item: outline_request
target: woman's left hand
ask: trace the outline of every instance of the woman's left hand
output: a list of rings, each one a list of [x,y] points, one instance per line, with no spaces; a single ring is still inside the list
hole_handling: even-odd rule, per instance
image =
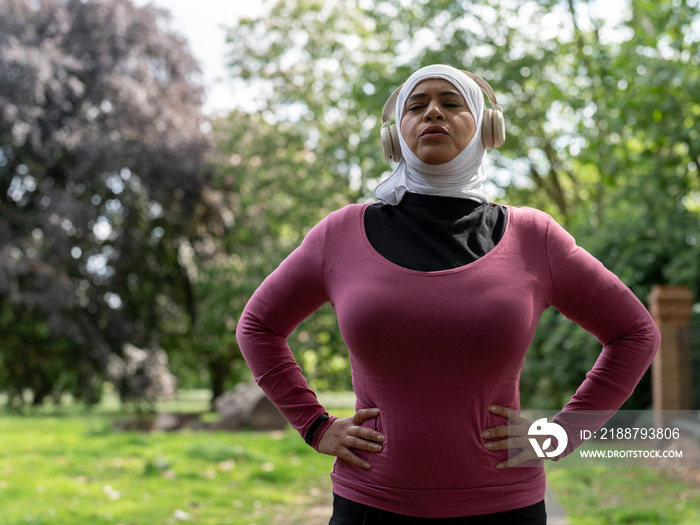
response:
[[[521,416],[514,410],[501,406],[491,406],[488,410],[492,413],[503,417],[508,420],[508,424],[487,429],[482,433],[482,437],[486,439],[491,439],[495,437],[505,437],[506,439],[485,442],[484,447],[488,450],[499,450],[520,449],[519,453],[505,461],[500,462],[496,466],[497,469],[504,469],[509,468],[530,460],[539,459],[528,438],[528,433],[532,422]],[[540,437],[532,436],[543,442],[546,437]]]

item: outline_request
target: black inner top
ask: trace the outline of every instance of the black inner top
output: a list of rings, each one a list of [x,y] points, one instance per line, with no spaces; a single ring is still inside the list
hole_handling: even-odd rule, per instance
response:
[[[364,224],[369,242],[383,257],[400,266],[419,271],[437,271],[460,267],[475,261],[493,249],[503,236],[506,224],[507,209],[500,205],[459,198],[406,193],[398,206],[375,204],[366,208]]]

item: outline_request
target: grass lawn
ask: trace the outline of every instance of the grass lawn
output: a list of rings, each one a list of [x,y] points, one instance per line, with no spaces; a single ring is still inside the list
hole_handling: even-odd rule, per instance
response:
[[[332,458],[315,453],[293,430],[271,433],[241,432],[211,432],[143,433],[114,431],[112,425],[116,415],[102,412],[90,415],[47,415],[25,416],[0,415],[0,525],[39,524],[63,525],[100,524],[149,525],[186,523],[247,525],[252,524],[327,524],[330,516],[330,473]]]
[[[92,415],[67,409],[63,415],[43,414],[19,416],[0,413],[0,525],[82,525],[119,524],[123,525],[222,524],[249,525],[327,525],[331,511],[330,472],[333,459],[313,452],[293,430],[270,433],[242,432],[206,432],[144,433],[115,431],[113,423],[119,416],[115,406],[108,403]],[[644,524],[685,525],[700,523],[700,487],[669,479],[661,471],[645,468],[565,468],[548,466],[548,484],[569,516],[570,525]],[[206,395],[181,398],[175,406],[163,407],[172,410],[199,410],[206,406]],[[327,399],[327,406],[347,407],[347,398]],[[351,408],[333,408],[335,415],[351,415]]]
[[[695,525],[700,523],[700,486],[670,478],[663,469],[638,467],[583,467],[569,468],[547,465],[547,481],[560,504],[566,511],[570,525],[656,524],[661,525]]]

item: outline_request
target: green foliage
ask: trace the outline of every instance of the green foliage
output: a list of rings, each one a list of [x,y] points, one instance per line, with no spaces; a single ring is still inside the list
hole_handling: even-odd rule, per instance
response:
[[[316,389],[323,391],[338,391],[349,390],[351,383],[351,375],[349,355],[338,329],[336,317],[331,305],[326,304],[311,318],[302,323],[291,337],[294,342],[293,348],[296,356],[301,365],[310,384]]]
[[[216,147],[211,160],[214,170],[207,198],[222,210],[223,221],[217,234],[205,238],[191,249],[193,266],[192,279],[197,315],[190,331],[176,335],[168,346],[172,349],[178,345],[182,348],[174,357],[176,371],[187,370],[185,377],[207,377],[215,397],[248,373],[234,337],[236,322],[249,298],[262,281],[300,242],[309,229],[330,212],[357,199],[358,193],[348,185],[348,178],[332,167],[338,162],[336,146],[323,146],[321,136],[313,139],[306,128],[294,122],[268,122],[265,114],[234,112],[212,123]],[[347,386],[349,377],[347,362],[340,365],[335,355],[343,345],[332,310],[325,308],[299,328],[294,347],[303,362],[305,349],[313,348],[330,358],[318,365],[319,373],[307,367],[308,372],[320,379],[315,386],[328,387]],[[331,368],[342,379],[334,380],[322,374]],[[173,318],[173,324],[184,326],[181,319]]]
[[[231,72],[259,89],[253,104],[260,108],[263,119],[277,126],[293,126],[318,161],[307,173],[314,181],[327,172],[349,174],[354,185],[358,176],[365,199],[389,168],[381,158],[378,128],[381,107],[391,91],[416,68],[432,63],[447,63],[476,71],[492,84],[506,115],[508,137],[504,146],[489,154],[490,190],[508,204],[533,206],[548,212],[567,227],[582,246],[599,258],[644,300],[654,283],[687,284],[700,293],[698,233],[700,229],[700,145],[696,123],[700,109],[695,96],[700,90],[698,3],[679,0],[650,1],[629,0],[613,24],[587,2],[567,1],[446,0],[406,4],[398,0],[350,1],[297,0],[272,3],[269,12],[257,19],[243,21],[229,31]],[[528,357],[522,385],[523,403],[546,408],[560,407],[575,390],[601,349],[597,342],[554,311],[545,314]],[[629,406],[642,407],[650,401],[647,377]],[[308,366],[330,359],[306,352],[300,354]],[[330,350],[344,360],[345,350],[340,344]],[[312,198],[304,206],[318,208]]]
[[[7,406],[17,410],[21,409],[30,401],[24,397],[26,391],[31,392],[31,405],[38,406],[49,398],[58,404],[62,395],[67,393],[90,404],[99,402],[102,391],[102,382],[87,363],[75,343],[66,337],[56,337],[46,322],[38,319],[32,311],[13,308],[8,305],[0,303],[0,333],[7,334],[3,341],[3,350],[0,354],[0,383],[7,393]],[[64,368],[67,362],[74,363],[70,368]]]
[[[34,404],[50,395],[70,392],[91,403],[100,393],[102,381],[110,379],[110,364],[120,361],[126,342],[146,349],[159,344],[165,315],[176,309],[192,315],[192,288],[179,254],[183,238],[194,238],[207,221],[200,197],[204,182],[203,158],[209,143],[201,128],[201,89],[196,82],[198,68],[181,39],[170,30],[162,13],[150,8],[137,8],[128,0],[79,1],[10,0],[0,3],[0,261],[1,363],[12,363],[13,373],[0,377],[0,389],[33,391]]]
[[[689,350],[690,354],[690,358],[691,378],[696,376],[695,371],[700,370],[700,311],[695,311],[691,320],[691,324],[690,328],[681,341],[681,344],[685,344]],[[692,409],[700,410],[700,382],[691,380],[691,387],[693,391],[692,402]]]
[[[254,90],[241,92],[240,109],[213,121],[210,173],[200,178],[204,139],[199,129],[199,89],[190,82],[197,68],[175,37],[146,29],[158,17],[149,11],[135,23],[129,1],[41,3],[35,12],[26,0],[3,3],[5,34],[17,34],[24,53],[0,35],[3,71],[0,94],[7,102],[0,111],[0,198],[8,213],[1,222],[0,289],[4,327],[20,325],[27,341],[57,362],[77,356],[99,371],[126,340],[144,346],[160,340],[184,385],[209,384],[216,395],[248,374],[233,336],[238,317],[251,293],[324,215],[348,203],[370,199],[373,187],[391,170],[381,156],[379,140],[380,111],[388,95],[418,67],[439,61],[476,71],[493,85],[507,120],[506,145],[488,154],[489,192],[501,202],[542,208],[566,226],[582,246],[599,258],[644,300],[654,283],[687,284],[700,294],[700,144],[696,122],[700,113],[700,65],[697,2],[629,0],[613,24],[587,2],[571,0],[442,0],[408,3],[402,0],[289,0],[267,2],[267,12],[228,29],[230,75]],[[522,381],[523,405],[558,408],[574,391],[600,350],[598,343],[555,312],[547,312],[533,343]],[[348,388],[348,356],[329,306],[299,327],[289,341],[314,387]],[[158,74],[149,78],[150,67],[130,69],[126,41],[140,45]],[[131,103],[141,88],[156,117]],[[14,346],[2,358],[15,361],[25,348],[8,336]],[[630,402],[640,407],[649,401],[644,385]],[[101,70],[122,74],[120,83],[102,82]],[[97,46],[113,27],[130,38],[115,37]],[[75,386],[89,373],[81,368],[69,382]],[[45,88],[28,90],[34,78],[45,79]],[[51,42],[51,53],[36,52],[41,41]],[[52,34],[46,20],[61,20]],[[111,228],[106,239],[97,234],[106,224]],[[73,57],[66,49],[85,50]]]

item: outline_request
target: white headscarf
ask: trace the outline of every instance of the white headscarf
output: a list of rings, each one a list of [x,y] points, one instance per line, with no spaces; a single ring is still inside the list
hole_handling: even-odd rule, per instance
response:
[[[481,138],[481,129],[485,105],[482,91],[474,81],[462,72],[450,66],[444,65],[431,65],[414,72],[403,85],[399,93],[395,109],[395,121],[397,127],[402,157],[398,165],[389,177],[375,188],[374,194],[382,203],[395,205],[399,203],[407,191],[421,194],[456,197],[476,200],[480,202],[488,202],[483,186],[485,176],[481,167],[486,150]],[[440,78],[451,82],[464,98],[475,120],[475,133],[470,142],[452,161],[438,165],[430,165],[423,162],[410,150],[401,133],[400,126],[406,100],[417,84],[422,81],[431,78]]]

